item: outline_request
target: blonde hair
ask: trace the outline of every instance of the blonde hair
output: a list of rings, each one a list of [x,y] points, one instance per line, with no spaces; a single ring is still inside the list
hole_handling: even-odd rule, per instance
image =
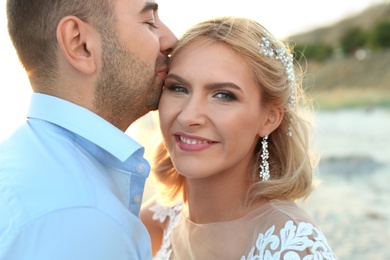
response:
[[[296,79],[294,89],[289,86],[284,64],[272,56],[261,54],[259,44],[266,30],[262,25],[251,19],[235,17],[222,17],[202,22],[192,27],[184,33],[172,54],[172,60],[190,45],[198,40],[223,44],[236,52],[247,65],[261,90],[262,104],[265,108],[284,108],[284,116],[280,126],[269,135],[269,165],[271,178],[267,181],[262,181],[259,175],[259,166],[261,162],[261,139],[259,140],[254,153],[254,165],[249,177],[250,183],[246,199],[248,205],[261,198],[276,199],[296,199],[308,196],[312,189],[313,170],[317,162],[310,152],[309,142],[310,118],[304,109],[310,112],[310,103],[303,93],[301,82]],[[153,172],[159,183],[163,185],[165,195],[171,200],[178,199],[186,200],[185,185],[185,178],[178,173],[174,168],[168,153],[163,143],[160,143],[155,151],[153,166]],[[285,48],[287,54],[291,53],[291,49],[287,44],[273,39]],[[288,104],[294,94],[298,108]],[[302,74],[299,66],[295,65],[295,74]],[[291,128],[292,136],[286,135]],[[266,36],[274,38],[268,31]]]

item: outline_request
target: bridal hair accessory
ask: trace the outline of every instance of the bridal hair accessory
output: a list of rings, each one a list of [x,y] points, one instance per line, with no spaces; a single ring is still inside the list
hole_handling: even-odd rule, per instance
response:
[[[263,181],[265,181],[269,180],[270,176],[269,166],[268,161],[269,156],[268,145],[267,138],[268,140],[268,135],[267,135],[263,137],[262,144],[262,153],[261,155],[262,161],[260,165],[260,177],[261,177]]]
[[[295,76],[293,66],[293,54],[287,54],[286,49],[280,46],[275,39],[272,38],[268,32],[264,30],[264,35],[261,39],[261,43],[259,43],[260,49],[260,53],[270,57],[274,56],[276,60],[280,60],[283,63],[287,77],[287,83],[291,90],[291,94],[289,100],[289,105],[294,108],[296,106],[295,87],[294,85],[295,81]],[[292,135],[292,130],[290,125],[288,129],[287,135],[291,137]]]
[[[270,40],[271,37],[267,31],[263,31],[265,35],[261,39],[262,43],[259,43],[260,47],[260,53],[270,57],[275,56],[276,60],[280,60],[283,64],[285,68],[285,71],[287,75],[287,81],[289,86],[291,90],[291,94],[290,96],[289,103],[292,108],[296,106],[295,90],[294,88],[295,76],[293,68],[293,54],[287,54],[285,48],[279,46],[275,39]]]

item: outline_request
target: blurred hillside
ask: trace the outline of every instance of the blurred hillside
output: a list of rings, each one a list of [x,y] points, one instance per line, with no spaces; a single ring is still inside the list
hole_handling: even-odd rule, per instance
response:
[[[297,57],[306,73],[304,81],[304,86],[317,104],[320,109],[328,109],[344,107],[368,107],[377,106],[390,108],[390,37],[390,2],[373,6],[356,15],[344,19],[332,25],[289,37],[289,41],[299,49],[296,53],[302,52],[304,58]],[[367,43],[372,37],[374,29],[378,28],[379,23],[388,27],[382,27],[382,42],[380,47],[374,44]],[[322,48],[322,53],[328,52],[327,56],[322,55],[320,59],[312,59],[310,55],[313,46]]]
[[[349,29],[355,27],[359,27],[365,30],[369,30],[376,24],[382,21],[390,19],[390,2],[372,6],[358,14],[351,17],[348,17],[330,26],[320,28],[307,32],[291,36],[290,39],[295,42],[305,43],[320,42],[326,43],[335,46],[338,42],[344,33]]]

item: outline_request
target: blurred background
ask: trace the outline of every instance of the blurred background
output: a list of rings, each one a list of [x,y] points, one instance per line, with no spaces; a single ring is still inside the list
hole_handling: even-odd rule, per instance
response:
[[[217,0],[210,1],[202,0],[193,1],[183,0],[159,0],[160,7],[159,15],[178,37],[191,25],[207,18],[223,15],[233,15],[250,17],[258,21],[273,33],[278,38],[289,41],[294,47],[296,58],[305,71],[304,86],[308,94],[313,98],[316,114],[316,124],[313,138],[315,147],[320,152],[321,158],[317,177],[322,181],[307,200],[300,203],[313,217],[322,229],[339,259],[389,259],[390,251],[390,71],[390,0],[348,0],[335,2],[311,0],[277,1],[242,0],[238,2]],[[26,74],[19,62],[8,36],[4,1],[1,7],[0,24],[0,139],[6,138],[24,120],[31,92]],[[152,112],[139,120],[128,129],[127,133],[146,146],[148,160],[152,157],[153,146],[158,138],[158,125],[156,112]],[[149,178],[145,194],[145,200],[154,193],[153,180]]]

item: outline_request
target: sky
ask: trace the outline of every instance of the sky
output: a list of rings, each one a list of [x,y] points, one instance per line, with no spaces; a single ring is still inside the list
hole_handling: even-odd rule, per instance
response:
[[[205,19],[225,15],[231,15],[248,17],[258,21],[277,37],[284,38],[294,34],[333,24],[345,17],[358,13],[373,4],[380,2],[386,2],[390,0],[340,0],[336,2],[332,1],[306,0],[270,0],[266,1],[258,0],[243,0],[237,1],[215,0],[156,0],[159,4],[159,16],[163,21],[174,33],[178,37],[190,26]],[[8,37],[6,19],[5,0],[0,8],[0,132],[0,139],[11,133],[13,129],[24,121],[29,102],[31,91],[27,77],[17,58],[15,51]]]

